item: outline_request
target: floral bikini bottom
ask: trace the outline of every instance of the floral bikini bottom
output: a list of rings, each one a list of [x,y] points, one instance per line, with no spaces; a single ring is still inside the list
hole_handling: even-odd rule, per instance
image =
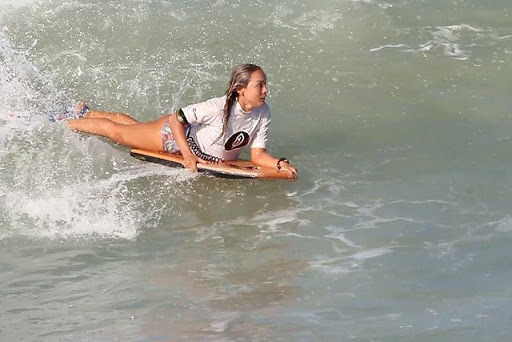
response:
[[[174,153],[176,154],[180,152],[179,148],[175,140],[171,130],[169,120],[166,120],[162,128],[161,133],[162,138],[163,150],[168,153]],[[188,127],[187,129],[187,136],[188,134]]]

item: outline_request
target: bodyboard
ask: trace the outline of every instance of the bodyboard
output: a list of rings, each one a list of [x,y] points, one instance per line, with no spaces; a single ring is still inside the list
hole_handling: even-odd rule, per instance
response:
[[[217,164],[209,164],[197,163],[198,171],[208,173],[216,177],[238,179],[242,178],[263,179],[289,179],[289,174],[286,172],[277,170],[273,168],[257,166],[250,161],[238,159],[240,160],[224,162]],[[139,149],[132,149],[130,153],[131,156],[143,161],[151,162],[173,167],[184,167],[183,162],[184,161],[182,156],[178,154],[173,154],[160,152],[156,152]]]

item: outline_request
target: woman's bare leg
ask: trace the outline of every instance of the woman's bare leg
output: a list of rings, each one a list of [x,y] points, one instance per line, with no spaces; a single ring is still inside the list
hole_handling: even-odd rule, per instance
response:
[[[139,123],[139,121],[132,117],[124,113],[116,112],[106,112],[94,110],[89,110],[85,116],[84,115],[84,119],[101,118],[108,119],[117,123],[124,124],[128,125],[131,124]]]
[[[73,130],[93,134],[107,138],[114,142],[128,147],[145,149],[155,151],[163,151],[161,131],[165,121],[169,119],[169,116],[164,116],[156,120],[148,122],[138,122],[132,118],[135,122],[131,121],[122,115],[113,117],[127,119],[126,123],[117,122],[109,118],[101,117],[101,114],[93,114],[96,113],[103,113],[91,111],[84,118],[80,119],[67,121],[69,127]],[[108,117],[112,113],[106,113]],[[88,115],[93,113],[92,117]]]

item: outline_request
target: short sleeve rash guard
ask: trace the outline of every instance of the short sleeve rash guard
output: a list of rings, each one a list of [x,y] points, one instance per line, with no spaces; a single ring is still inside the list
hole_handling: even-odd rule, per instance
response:
[[[192,125],[188,136],[189,142],[194,153],[198,154],[194,149],[193,143],[199,148],[202,153],[225,160],[234,160],[238,159],[243,147],[248,146],[251,148],[265,148],[268,138],[268,132],[270,120],[270,110],[267,104],[255,108],[250,112],[244,112],[237,100],[230,111],[226,132],[219,138],[222,132],[223,124],[223,111],[226,100],[225,96],[186,106],[182,110],[187,120]]]

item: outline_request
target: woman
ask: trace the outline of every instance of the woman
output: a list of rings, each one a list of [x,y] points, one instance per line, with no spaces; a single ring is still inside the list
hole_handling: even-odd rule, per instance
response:
[[[243,147],[249,145],[251,160],[256,165],[276,168],[288,173],[290,179],[296,179],[298,175],[297,169],[285,158],[277,158],[266,152],[267,137],[270,120],[270,110],[265,101],[267,94],[266,75],[259,66],[252,64],[242,64],[233,69],[225,96],[214,98],[204,102],[187,106],[156,120],[148,122],[139,122],[130,116],[122,113],[109,113],[91,110],[82,103],[78,104],[76,110],[81,118],[69,120],[68,125],[71,129],[105,137],[117,143],[133,148],[172,153],[182,153],[185,167],[197,173],[197,163],[214,163],[238,159]]]

